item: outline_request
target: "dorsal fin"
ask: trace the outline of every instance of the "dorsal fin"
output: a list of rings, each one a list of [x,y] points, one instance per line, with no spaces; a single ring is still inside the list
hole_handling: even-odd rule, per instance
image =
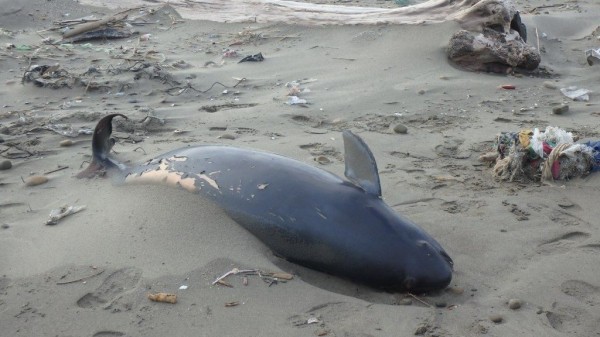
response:
[[[381,197],[381,185],[376,162],[372,153],[366,144],[361,138],[347,129],[343,134],[345,154],[345,175],[350,181],[370,194],[376,196]]]

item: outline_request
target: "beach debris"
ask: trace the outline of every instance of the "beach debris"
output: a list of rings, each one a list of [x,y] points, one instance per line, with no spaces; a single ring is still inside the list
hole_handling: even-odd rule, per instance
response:
[[[493,314],[489,316],[490,321],[492,321],[494,323],[498,324],[503,322],[503,318],[502,315],[498,314]]]
[[[414,335],[418,335],[417,336],[423,335],[429,330],[429,326],[425,324],[421,324],[423,325],[418,326],[414,333]]]
[[[332,161],[328,158],[325,156],[321,155],[314,158],[315,161],[322,165],[327,165],[332,163]]]
[[[103,28],[83,33],[76,36],[70,39],[65,40],[61,41],[67,43],[72,43],[85,42],[93,40],[101,40],[116,39],[127,38],[131,36],[132,32],[128,30],[112,28]]]
[[[554,114],[559,115],[567,113],[569,110],[569,105],[565,104],[561,104],[552,108],[552,114]]]
[[[56,209],[52,209],[49,215],[49,219],[44,223],[47,225],[57,225],[60,220],[68,216],[79,212],[85,209],[86,207],[85,205],[77,206],[73,206],[65,205]]]
[[[160,292],[158,293],[151,293],[147,294],[147,298],[152,301],[157,302],[175,304],[177,303],[177,296],[176,294]]]
[[[29,187],[36,186],[46,183],[49,179],[45,176],[41,175],[33,175],[24,180],[25,185]]]
[[[72,86],[74,82],[74,78],[70,75],[68,71],[61,69],[59,64],[52,65],[31,65],[24,74],[23,79],[24,82],[32,82],[39,87],[50,87],[55,89]]]
[[[4,160],[0,162],[0,170],[7,170],[12,168],[12,162],[9,160]]]
[[[75,143],[71,140],[67,139],[65,140],[63,140],[59,142],[59,146],[62,147],[69,147],[73,145]]]
[[[179,290],[187,290],[188,288],[188,286],[186,285],[181,285],[179,288]]]
[[[589,65],[591,66],[595,64],[600,63],[600,48],[596,49],[590,49],[585,51],[586,58]]]
[[[589,95],[592,91],[574,86],[568,86],[570,87],[562,88],[560,89],[561,93],[567,97],[575,101],[589,101]]]
[[[407,134],[408,129],[405,125],[401,124],[398,124],[393,127],[393,131],[398,134]]]
[[[518,11],[512,6],[506,2],[491,0],[482,0],[463,12],[456,18],[462,28],[451,37],[447,51],[448,58],[463,69],[473,71],[481,71],[504,74],[512,72],[516,68],[521,68],[530,71],[535,70],[541,61],[541,56],[538,48],[526,44],[527,38],[526,27],[522,22]]]
[[[234,301],[230,302],[226,302],[225,304],[225,307],[234,307],[239,305],[241,303],[238,301]]]
[[[320,323],[320,320],[316,317],[311,317],[307,319],[306,324],[313,324]]]
[[[300,98],[297,96],[289,96],[288,99],[289,100],[285,103],[288,105],[304,105],[308,104],[307,100],[305,99]]]
[[[260,62],[264,61],[264,58],[261,52],[257,53],[259,54],[249,55],[241,59],[238,63],[247,62]]]
[[[239,56],[236,50],[230,49],[225,49],[223,52],[222,57],[225,58],[235,58]]]
[[[451,293],[455,295],[462,295],[464,292],[464,288],[456,286],[455,286],[445,289],[450,293]]]
[[[229,287],[233,287],[232,285],[224,281],[224,279],[231,275],[239,275],[243,277],[255,275],[259,277],[270,286],[279,282],[284,282],[292,280],[294,276],[292,274],[281,272],[266,272],[256,269],[249,269],[241,270],[237,268],[233,268],[233,269],[227,272],[216,279],[212,282],[212,286],[217,284],[222,285]]]
[[[44,175],[46,175],[60,171],[68,168],[70,166],[63,166],[57,165],[59,166],[55,169],[53,169],[49,171],[44,172]]]
[[[504,84],[506,85],[501,85],[501,88],[504,89],[509,90],[513,90],[517,88],[514,85],[510,84]]]
[[[231,134],[224,134],[219,136],[216,138],[220,139],[235,140],[236,138],[237,137]]]
[[[513,310],[517,310],[517,309],[521,308],[522,304],[522,301],[518,299],[510,299],[508,302],[508,307]]]
[[[576,138],[572,133],[557,127],[549,126],[543,131],[537,128],[529,129],[523,129],[517,132],[502,132],[496,137],[494,151],[486,153],[480,157],[480,161],[488,161],[494,163],[493,175],[496,179],[504,181],[532,181],[565,180],[586,175],[591,172],[600,170],[600,141],[592,141],[585,143],[575,143]]]

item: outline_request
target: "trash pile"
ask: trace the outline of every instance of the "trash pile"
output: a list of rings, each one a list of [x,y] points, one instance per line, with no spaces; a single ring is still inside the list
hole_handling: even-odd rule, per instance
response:
[[[501,132],[496,138],[493,152],[487,153],[479,157],[480,161],[495,163],[493,169],[493,176],[497,179],[503,181],[542,181],[565,180],[586,175],[591,172],[600,170],[600,141],[591,141],[584,143],[576,143],[577,137],[561,128],[549,126],[543,131],[537,128],[531,129],[523,129],[517,132]]]

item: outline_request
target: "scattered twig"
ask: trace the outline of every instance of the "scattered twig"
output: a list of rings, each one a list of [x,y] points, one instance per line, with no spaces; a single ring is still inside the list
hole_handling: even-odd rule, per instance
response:
[[[21,83],[24,84],[25,82],[26,75],[29,70],[31,67],[32,62],[33,58],[37,53],[40,49],[41,48],[37,48],[28,58],[28,65],[26,68],[22,77]]]
[[[46,175],[57,172],[58,171],[60,171],[68,168],[70,166],[59,166],[58,168],[50,171],[44,172],[44,175]]]
[[[240,270],[237,268],[233,268],[233,269],[224,274],[216,279],[216,280],[212,282],[212,285],[214,285],[225,278],[230,275],[235,275],[241,273],[245,274],[250,273],[256,273],[259,271],[255,270]]]
[[[270,286],[277,283],[281,282],[285,282],[293,279],[293,275],[291,274],[280,272],[270,273],[266,273],[260,270],[256,269],[240,270],[237,268],[233,268],[233,269],[219,277],[212,283],[213,285],[218,284],[230,287],[232,286],[228,283],[223,280],[229,276],[239,274],[245,275],[243,280],[243,284],[247,286],[247,280],[246,275],[255,275],[259,276],[262,280]]]
[[[419,302],[423,304],[428,307],[433,307],[432,305],[421,299],[415,295],[411,293],[406,293],[410,296]]]
[[[128,15],[127,13],[135,9],[135,8],[131,9],[128,9],[117,13],[103,19],[97,21],[93,21],[84,23],[77,26],[72,30],[67,32],[63,35],[63,39],[67,39],[74,36],[96,29],[104,25],[107,25],[116,22],[121,21],[126,19]]]
[[[138,147],[133,150],[134,152],[138,150],[138,149],[142,151],[144,154],[145,155],[146,155],[146,151],[141,147]]]
[[[540,51],[540,43],[539,38],[538,29],[537,27],[535,28],[537,43],[537,49],[539,53]]]
[[[91,275],[78,279],[74,280],[57,282],[56,284],[58,285],[62,285],[74,283],[87,280],[94,277],[99,275],[103,273],[105,271],[103,270],[100,271],[95,273]]]
[[[535,7],[528,12],[531,13],[532,13],[536,11],[537,10],[541,9],[557,7],[562,7],[566,5],[563,3],[560,4],[557,4],[543,5]]]
[[[240,78],[236,84],[232,86],[228,86],[222,83],[217,81],[212,84],[208,89],[204,90],[200,90],[194,87],[189,83],[188,82],[186,86],[182,86],[174,87],[170,88],[165,91],[168,94],[172,96],[178,96],[182,94],[189,89],[190,89],[196,92],[202,93],[206,93],[211,90],[212,90],[214,86],[218,84],[219,85],[223,86],[225,88],[233,88],[237,87],[240,83],[246,80],[246,78]],[[178,92],[174,93],[170,93],[175,90]]]

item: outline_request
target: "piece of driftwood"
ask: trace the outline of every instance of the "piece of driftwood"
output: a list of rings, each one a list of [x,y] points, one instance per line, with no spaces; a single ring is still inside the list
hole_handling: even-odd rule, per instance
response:
[[[63,39],[67,39],[78,35],[84,33],[94,30],[113,23],[121,21],[126,19],[128,15],[127,13],[119,13],[97,21],[89,22],[81,24],[77,26],[73,29],[67,32],[63,35]]]
[[[481,71],[497,73],[507,73],[517,68],[528,70],[535,70],[541,61],[541,57],[538,49],[526,43],[527,37],[527,31],[525,26],[521,21],[519,13],[510,0],[482,0],[456,17],[462,28],[451,37],[447,51],[449,59],[463,69],[474,71]]]
[[[160,0],[160,2],[167,3],[177,9],[183,18],[190,19],[220,22],[280,22],[313,25],[377,24],[384,23],[397,23],[414,24],[426,22],[440,22],[452,20],[466,10],[476,4],[480,0],[432,0],[411,6],[391,8],[357,7],[340,5],[315,4],[283,0],[238,0],[234,1],[212,0]],[[101,0],[102,5],[115,9],[131,6],[138,6],[145,2],[138,0]],[[98,6],[98,0],[81,0],[81,3]]]

